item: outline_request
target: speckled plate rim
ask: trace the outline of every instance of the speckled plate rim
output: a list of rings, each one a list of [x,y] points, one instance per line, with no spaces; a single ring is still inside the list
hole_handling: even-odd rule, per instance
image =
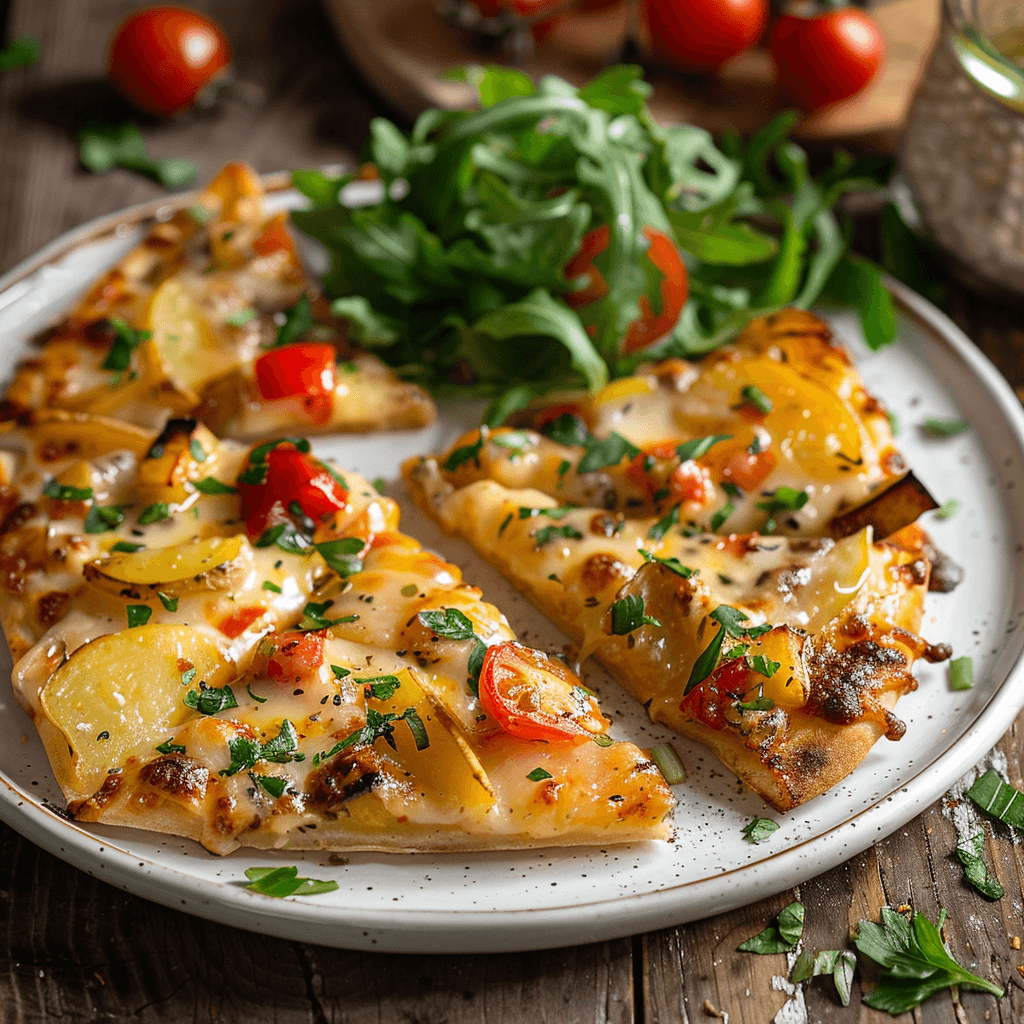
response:
[[[241,883],[200,878],[124,848],[107,836],[86,830],[0,772],[0,819],[32,842],[95,877],[135,895],[215,921],[293,940],[317,942],[332,946],[396,952],[503,952],[550,948],[609,939],[652,930],[731,910],[789,887],[855,855],[916,817],[998,741],[1024,705],[1024,654],[1020,652],[967,731],[901,785],[823,833],[747,865],[657,891],[615,896],[566,906],[501,910],[461,908],[445,911],[380,907],[355,921],[343,908],[293,900],[271,900],[249,891]],[[1024,454],[1024,409],[1001,374],[950,319],[925,299],[892,278],[886,281],[902,313],[910,316],[953,355],[992,398],[994,415],[1006,424]],[[0,277],[0,309],[12,287],[72,250],[196,201],[197,191],[146,202],[96,219],[66,233]],[[287,172],[262,177],[269,193],[289,188]]]

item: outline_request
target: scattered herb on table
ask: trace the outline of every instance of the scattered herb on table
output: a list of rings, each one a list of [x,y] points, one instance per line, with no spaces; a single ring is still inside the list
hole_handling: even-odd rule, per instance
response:
[[[989,769],[967,790],[967,796],[984,812],[1012,827],[1024,830],[1024,793],[1004,781],[997,771]]]
[[[790,980],[795,983],[806,981],[813,977],[828,975],[832,976],[842,1006],[848,1006],[850,1002],[852,982],[856,965],[856,958],[854,953],[848,950],[822,950],[812,957],[807,953],[801,953],[797,959]]]
[[[31,36],[25,35],[19,37],[0,49],[0,72],[30,65],[37,61],[41,53],[41,46],[39,40]]]
[[[83,128],[79,135],[79,152],[81,164],[94,173],[104,173],[118,166],[151,177],[167,188],[180,188],[194,181],[198,173],[195,164],[189,160],[176,158],[154,159],[149,155],[146,143],[139,129],[131,123],[113,124],[90,123]]]
[[[753,844],[758,844],[768,839],[780,826],[774,821],[770,819],[754,816],[751,820],[742,830],[746,840]]]
[[[804,905],[797,900],[782,909],[775,922],[737,947],[737,951],[750,952],[760,954],[776,954],[795,950],[802,936],[804,920]]]
[[[894,1014],[900,1014],[917,1006],[934,993],[956,986],[987,992],[1001,998],[1005,991],[997,985],[968,971],[956,962],[947,951],[940,932],[947,915],[941,909],[937,925],[915,910],[909,918],[888,907],[882,907],[880,925],[864,920],[860,921],[854,941],[858,951],[883,967],[879,983],[863,1000],[868,1006]]]
[[[245,874],[250,883],[245,887],[259,894],[278,898],[314,895],[334,891],[340,888],[335,880],[318,880],[298,876],[298,867],[292,866],[279,868],[255,867],[246,869]]]
[[[930,418],[923,421],[922,428],[927,434],[936,437],[949,437],[958,435],[970,429],[969,423],[961,419],[944,419]]]
[[[977,891],[990,900],[998,900],[1005,895],[1004,889],[989,869],[984,860],[984,830],[980,829],[969,835],[958,831],[958,840],[956,850],[956,855],[964,869],[966,879]]]

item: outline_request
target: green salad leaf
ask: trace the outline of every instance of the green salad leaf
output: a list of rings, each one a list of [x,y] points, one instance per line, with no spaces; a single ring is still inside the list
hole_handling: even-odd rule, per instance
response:
[[[292,214],[296,225],[326,246],[332,261],[324,282],[336,315],[347,319],[352,336],[373,349],[405,376],[437,392],[479,394],[495,399],[487,418],[491,426],[535,396],[566,386],[596,389],[652,357],[701,355],[733,338],[751,318],[790,304],[807,308],[825,292],[858,307],[872,348],[893,340],[895,320],[879,267],[852,256],[833,209],[841,194],[854,188],[878,188],[891,164],[853,160],[842,153],[822,176],[812,176],[805,151],[787,137],[796,115],[784,114],[744,143],[733,133],[716,145],[709,133],[691,125],[657,125],[646,104],[651,90],[638,67],[619,64],[579,89],[551,75],[535,86],[523,73],[496,67],[458,69],[448,74],[477,88],[480,110],[425,110],[408,134],[381,117],[372,122],[364,157],[376,167],[382,187],[379,199],[355,207],[340,199],[352,176],[333,178],[310,169],[294,172],[293,183],[310,201],[310,208]],[[675,326],[641,351],[625,351],[631,324],[664,311],[663,275],[652,259],[652,241],[660,234],[675,243],[687,268],[689,296]],[[892,227],[887,257],[896,260],[912,241]]]

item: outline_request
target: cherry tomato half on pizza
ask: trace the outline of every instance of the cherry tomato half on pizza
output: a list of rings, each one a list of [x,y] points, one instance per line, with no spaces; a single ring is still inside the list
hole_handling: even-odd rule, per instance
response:
[[[489,646],[484,658],[479,681],[480,706],[505,732],[523,739],[554,742],[578,741],[607,733],[610,724],[600,711],[596,701],[579,683],[577,679],[559,660],[512,641]]]

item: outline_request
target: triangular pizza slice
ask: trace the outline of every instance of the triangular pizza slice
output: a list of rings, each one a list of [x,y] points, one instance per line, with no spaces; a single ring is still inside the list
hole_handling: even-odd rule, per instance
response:
[[[307,440],[291,438],[246,448],[217,438],[193,419],[173,419],[159,433],[111,420],[51,411],[27,416],[0,432],[2,621],[14,659],[14,693],[37,727],[72,814],[79,820],[134,826],[193,837],[218,854],[239,847],[434,850],[494,849],[667,838],[672,792],[646,754],[630,743],[613,741],[596,699],[559,659],[519,644],[503,615],[452,566],[400,532],[398,507],[364,480],[314,458]]]
[[[52,408],[112,417],[145,426],[159,426],[170,415],[201,415],[217,435],[253,439],[294,428],[301,432],[360,431],[420,427],[434,420],[434,404],[422,390],[406,383],[352,340],[344,322],[332,318],[305,274],[289,230],[287,213],[266,214],[261,180],[243,164],[228,164],[190,206],[153,223],[144,239],[96,282],[63,320],[39,338],[40,347],[21,363],[5,395],[6,416]]]

